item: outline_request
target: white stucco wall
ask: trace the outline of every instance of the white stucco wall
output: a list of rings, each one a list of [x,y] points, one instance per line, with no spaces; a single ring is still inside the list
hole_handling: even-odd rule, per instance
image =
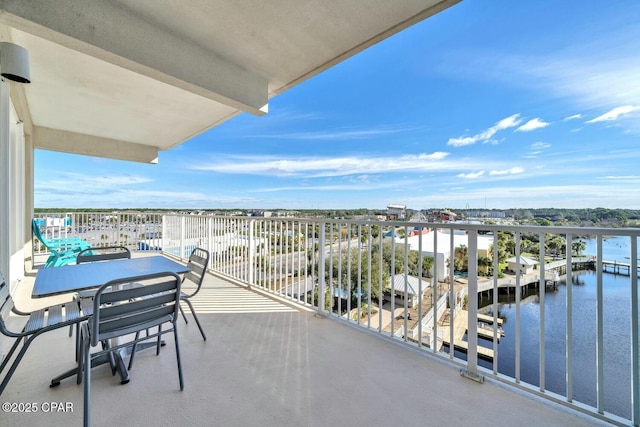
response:
[[[14,291],[17,285],[24,278],[25,214],[26,187],[25,182],[25,138],[23,126],[19,121],[17,114],[10,101],[10,83],[0,81],[0,237],[0,270],[10,285],[10,289]]]

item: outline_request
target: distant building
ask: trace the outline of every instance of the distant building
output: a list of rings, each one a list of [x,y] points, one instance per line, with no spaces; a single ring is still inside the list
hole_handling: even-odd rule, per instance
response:
[[[464,233],[459,233],[455,232],[452,234],[447,230],[437,230],[435,239],[433,232],[426,235],[420,234],[411,236],[406,239],[410,250],[415,251],[422,251],[422,256],[426,256],[434,258],[434,264],[437,268],[437,280],[442,282],[449,272],[447,262],[453,255],[450,250],[452,236],[454,249],[463,245],[468,248],[468,236]],[[477,235],[477,253],[478,257],[488,257],[489,253],[489,249],[493,243],[493,235]],[[396,241],[400,242],[404,242],[405,238],[396,237]],[[437,240],[437,253],[434,249],[434,240]],[[429,272],[433,274],[433,269]]]
[[[387,219],[392,220],[404,220],[406,216],[406,205],[401,205],[391,204],[387,206]]]
[[[506,218],[506,213],[502,211],[469,211],[466,215],[470,218]]]
[[[388,298],[386,295],[384,300],[390,300],[391,296],[395,296],[396,302],[396,306],[405,304],[403,303],[406,296],[408,305],[409,308],[416,306],[421,298],[423,298],[428,289],[431,287],[431,279],[423,278],[423,279],[413,276],[401,274],[397,274],[392,277],[392,287],[393,291],[389,293]]]
[[[526,257],[520,255],[520,271],[523,275],[531,272],[536,269],[539,262],[536,260]],[[515,256],[506,260],[508,264],[508,269],[515,273],[518,271],[518,263]]]
[[[455,222],[457,218],[456,214],[447,209],[442,209],[444,210],[433,210],[431,214],[431,219],[436,222]]]
[[[409,236],[412,236],[420,234],[427,234],[431,231],[430,228],[426,227],[420,227],[416,226],[409,232]]]

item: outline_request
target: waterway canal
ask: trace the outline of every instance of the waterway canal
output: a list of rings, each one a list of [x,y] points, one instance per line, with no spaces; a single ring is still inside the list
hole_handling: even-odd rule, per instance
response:
[[[604,302],[604,368],[605,411],[630,418],[630,336],[631,332],[630,299],[630,281],[629,276],[603,275]],[[591,270],[573,274],[572,286],[573,358],[573,399],[596,407],[596,275]],[[566,295],[567,287],[564,281],[556,291],[547,290],[545,294],[545,328],[544,332],[545,356],[545,388],[566,397]],[[521,295],[520,320],[520,380],[539,386],[540,300],[538,290],[532,289]],[[503,326],[505,333],[498,346],[498,371],[515,378],[516,330],[516,310],[513,291],[510,295],[499,295],[499,315],[505,319]],[[628,238],[610,238],[603,244],[604,259],[628,262]],[[595,242],[587,241],[586,255],[595,255]],[[482,298],[479,303],[480,308],[491,304],[491,298]],[[492,370],[492,362],[478,361],[483,366]],[[492,347],[492,343],[479,339],[481,345]]]

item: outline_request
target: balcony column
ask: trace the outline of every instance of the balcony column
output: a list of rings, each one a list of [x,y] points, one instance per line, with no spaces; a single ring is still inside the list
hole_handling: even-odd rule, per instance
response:
[[[11,198],[12,176],[13,171],[11,159],[10,116],[10,94],[9,83],[0,78],[0,237],[0,271],[10,287],[13,275],[10,269],[11,260],[10,247],[10,241],[12,236],[11,219],[12,202]]]

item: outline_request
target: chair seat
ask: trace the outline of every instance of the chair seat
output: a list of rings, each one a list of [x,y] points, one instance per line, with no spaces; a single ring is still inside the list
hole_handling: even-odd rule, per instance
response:
[[[49,331],[68,326],[78,325],[89,317],[81,315],[78,301],[71,301],[47,307],[31,312],[23,312],[16,308],[4,277],[0,272],[0,333],[15,340],[9,350],[0,355],[0,377],[0,395],[2,394],[34,339]],[[22,331],[13,330],[8,327],[7,321],[11,313],[27,319]],[[5,375],[5,368],[8,368]]]
[[[79,305],[78,303],[68,302],[68,303],[51,306],[31,313],[24,328],[24,332],[31,332],[50,326],[56,325],[67,322],[76,320],[82,317]]]

